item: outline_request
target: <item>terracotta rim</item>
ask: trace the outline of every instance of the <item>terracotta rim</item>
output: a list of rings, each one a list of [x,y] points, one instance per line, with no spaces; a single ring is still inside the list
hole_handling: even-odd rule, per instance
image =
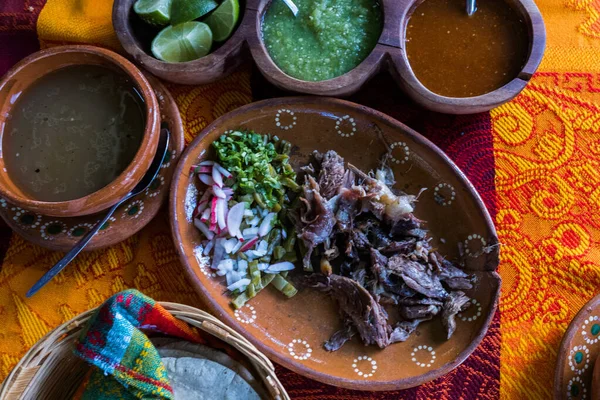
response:
[[[470,97],[450,97],[439,95],[431,91],[418,80],[411,67],[404,46],[391,52],[393,67],[407,86],[411,88],[407,93],[416,101],[420,103],[424,101],[429,104],[428,108],[437,111],[445,112],[444,106],[463,107],[467,113],[478,112],[482,110],[488,110],[498,105],[509,101],[521,92],[537,69],[542,59],[546,41],[546,33],[541,13],[535,3],[531,0],[515,0],[520,4],[527,23],[531,38],[528,58],[520,73],[512,80],[503,86],[491,92],[482,95]],[[399,34],[402,43],[404,41],[406,26],[415,8],[424,0],[411,0],[407,5],[405,11],[404,26],[398,25],[396,30]]]
[[[383,60],[386,55],[386,50],[379,42],[385,30],[384,26],[376,44],[366,58],[362,60],[359,64],[345,74],[327,80],[317,81],[307,81],[292,77],[279,68],[269,54],[262,37],[262,25],[264,15],[273,0],[262,0],[259,5],[254,20],[255,24],[249,35],[248,40],[252,56],[260,72],[275,85],[300,93],[308,93],[318,95],[335,95],[347,92],[350,87],[355,92],[367,81],[379,72]],[[380,1],[382,15],[385,26],[386,8],[387,2]]]
[[[554,378],[554,389],[553,398],[556,400],[561,400],[564,398],[561,383],[567,363],[567,357],[569,353],[567,346],[573,339],[588,313],[595,308],[600,307],[600,294],[594,297],[582,307],[570,323],[561,341],[559,349]]]
[[[204,287],[197,277],[181,245],[176,245],[181,262],[196,291],[216,316],[238,331],[271,359],[289,369],[306,377],[328,384],[351,389],[375,391],[405,389],[417,386],[445,375],[464,362],[481,342],[487,331],[496,312],[501,286],[501,278],[495,271],[499,262],[497,254],[484,270],[497,281],[498,287],[493,295],[489,314],[470,344],[452,361],[434,370],[419,376],[383,383],[338,378],[334,378],[327,374],[310,370],[300,363],[295,363],[285,358],[278,352],[265,345],[237,323],[233,317],[226,313],[221,312],[221,307],[205,292]],[[323,104],[337,105],[358,110],[386,123],[397,127],[416,142],[429,148],[454,171],[458,179],[463,182],[478,206],[490,237],[496,238],[497,234],[491,217],[481,198],[472,184],[454,163],[438,147],[423,136],[396,120],[382,113],[362,105],[343,100],[323,97],[290,97],[285,99],[287,103],[295,105],[308,103],[313,107]],[[280,100],[278,99],[269,99],[246,105],[222,116],[211,123],[192,141],[180,159],[174,173],[169,204],[170,224],[175,243],[182,243],[182,238],[178,228],[180,222],[177,215],[177,206],[180,199],[176,198],[177,188],[182,178],[185,161],[193,149],[213,130],[218,128],[222,121],[252,110],[259,110]]]
[[[0,194],[9,201],[27,210],[50,216],[66,217],[87,215],[102,211],[110,207],[132,190],[141,179],[149,167],[157,148],[160,119],[158,103],[153,90],[148,81],[138,68],[121,56],[111,51],[96,47],[84,45],[68,45],[55,47],[37,52],[27,57],[14,66],[3,78],[0,82],[0,90],[6,86],[12,78],[19,74],[21,70],[33,63],[38,63],[49,57],[61,57],[61,54],[71,53],[90,54],[100,57],[109,62],[128,76],[138,88],[145,104],[145,127],[143,137],[138,150],[129,165],[113,182],[97,191],[81,198],[67,201],[53,202],[38,201],[8,190],[0,184]],[[10,176],[5,172],[0,172],[9,180]],[[0,142],[2,137],[2,132],[0,132]],[[85,61],[80,64],[85,66]]]
[[[249,23],[249,14],[248,6],[239,8],[243,14],[242,19],[238,22],[238,26],[231,37],[224,42],[216,51],[212,52],[205,56],[198,59],[186,62],[176,63],[165,62],[157,59],[143,50],[140,46],[137,38],[132,29],[130,22],[130,17],[132,12],[133,0],[115,0],[113,7],[112,16],[113,27],[120,42],[124,49],[135,61],[157,75],[163,75],[167,76],[172,73],[195,73],[201,76],[203,72],[212,70],[217,63],[241,47],[245,41],[243,30],[243,26]]]

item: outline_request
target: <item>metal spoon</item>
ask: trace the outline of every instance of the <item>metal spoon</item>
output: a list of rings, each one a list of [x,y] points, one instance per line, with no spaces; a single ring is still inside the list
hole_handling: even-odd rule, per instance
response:
[[[169,131],[163,128],[160,133],[159,141],[156,154],[148,170],[140,182],[123,198],[113,206],[109,210],[102,220],[97,223],[66,255],[35,283],[31,289],[25,294],[28,298],[32,296],[51,280],[77,256],[99,230],[114,213],[121,204],[144,191],[152,182],[158,174],[167,152],[169,141]]]
[[[295,17],[296,17],[299,11],[298,7],[296,6],[292,0],[283,0],[283,1],[288,7],[292,12]]]
[[[471,16],[476,12],[477,8],[476,4],[476,0],[466,0],[466,11],[468,16]]]

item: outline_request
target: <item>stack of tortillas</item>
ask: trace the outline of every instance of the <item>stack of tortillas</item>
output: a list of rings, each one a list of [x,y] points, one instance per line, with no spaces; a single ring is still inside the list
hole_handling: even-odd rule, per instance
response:
[[[240,399],[259,400],[263,398],[267,398],[260,382],[256,380],[249,370],[240,363],[221,351],[202,345],[169,338],[154,338],[152,341],[158,352],[167,371],[176,400],[215,400],[219,399],[228,400]]]

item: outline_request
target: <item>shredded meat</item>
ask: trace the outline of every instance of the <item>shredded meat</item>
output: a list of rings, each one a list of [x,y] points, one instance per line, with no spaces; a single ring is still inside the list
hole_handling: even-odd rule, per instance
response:
[[[304,250],[303,261],[306,270],[312,270],[311,264],[321,265],[321,273],[310,274],[308,281],[311,286],[327,291],[336,302],[344,325],[323,345],[327,351],[336,351],[357,334],[365,345],[374,344],[382,348],[392,343],[404,341],[417,330],[419,324],[434,318],[441,318],[447,338],[456,330],[455,316],[468,306],[470,300],[462,290],[472,289],[475,279],[439,254],[431,245],[431,237],[421,221],[413,213],[418,196],[409,195],[393,188],[395,182],[392,171],[384,162],[380,168],[367,174],[350,164],[345,169],[344,160],[332,150],[323,154],[314,152],[315,163],[304,169],[305,181],[300,199],[302,207],[293,214]],[[398,322],[390,321],[385,306],[398,312],[389,315],[401,318]]]

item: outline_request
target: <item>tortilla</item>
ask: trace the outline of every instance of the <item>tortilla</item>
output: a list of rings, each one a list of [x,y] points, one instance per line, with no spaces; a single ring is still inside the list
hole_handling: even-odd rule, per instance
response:
[[[187,357],[163,357],[162,361],[170,380],[175,400],[236,400],[241,399],[260,400],[260,396],[256,392],[241,376],[230,369],[216,362],[206,359]]]

